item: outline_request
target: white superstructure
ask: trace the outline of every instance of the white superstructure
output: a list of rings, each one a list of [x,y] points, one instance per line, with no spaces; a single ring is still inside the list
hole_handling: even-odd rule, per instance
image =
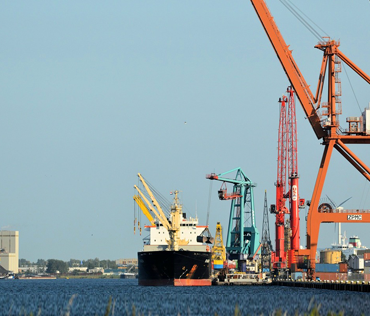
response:
[[[198,218],[190,218],[188,219],[183,219],[180,225],[180,238],[188,241],[188,245],[198,245],[197,241],[197,237],[202,233],[206,226],[197,226],[198,222]],[[166,240],[169,240],[169,234],[167,230],[163,227],[164,226],[157,221],[156,226],[145,226],[145,230],[150,232],[150,237],[150,242],[149,240],[150,245],[167,245]]]
[[[361,245],[360,237],[356,236],[351,236],[349,240],[349,243],[346,242],[346,235],[341,235],[341,227],[339,224],[339,230],[338,239],[341,241],[337,244],[332,244],[331,250],[340,250],[344,255],[347,261],[351,255],[356,255],[358,250],[363,250],[368,248],[366,247]]]
[[[189,219],[183,218],[180,224],[180,232],[179,236],[186,244],[179,246],[184,250],[194,250],[194,248],[199,249],[199,251],[204,251],[208,247],[201,243],[197,242],[197,236],[200,236],[204,230],[208,226],[198,226],[198,218],[194,218],[190,217]],[[145,231],[149,232],[149,236],[144,239],[144,251],[163,250],[168,247],[168,242],[170,238],[168,231],[159,221],[155,221],[155,225],[149,226],[145,226]]]
[[[369,107],[364,109],[364,112],[362,113],[363,127],[363,131],[364,131],[366,135],[370,135],[370,104],[369,102]]]

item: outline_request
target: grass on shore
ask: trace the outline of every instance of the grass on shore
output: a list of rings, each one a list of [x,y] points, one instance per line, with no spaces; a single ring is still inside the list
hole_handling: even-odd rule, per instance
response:
[[[320,305],[313,304],[313,299],[311,299],[307,312],[301,313],[295,312],[294,316],[344,316],[345,312],[343,311],[338,313],[330,312],[325,314],[320,311]],[[103,316],[115,316],[115,300],[112,300],[112,297],[110,297]],[[70,312],[75,298],[78,295],[74,294],[70,299],[65,313],[60,316],[70,316]],[[132,305],[132,311],[126,310],[125,316],[145,316],[144,314],[136,311],[135,305]],[[271,316],[289,316],[288,312],[284,312],[280,309],[268,314]],[[233,316],[242,316],[242,312],[237,304],[236,304]],[[40,309],[36,315],[31,312],[28,316],[41,316],[43,315]],[[221,316],[217,313],[215,313],[214,316]],[[179,313],[173,316],[181,316]],[[257,314],[260,316],[264,316],[264,314]],[[99,316],[96,313],[95,316]]]

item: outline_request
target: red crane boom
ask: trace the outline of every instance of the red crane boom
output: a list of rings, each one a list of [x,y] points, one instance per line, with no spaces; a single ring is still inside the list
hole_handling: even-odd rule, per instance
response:
[[[276,193],[276,207],[275,212],[276,216],[275,227],[275,236],[276,248],[274,268],[286,268],[286,255],[284,247],[284,215],[289,212],[285,205],[286,201],[286,178],[287,172],[286,168],[287,160],[287,121],[286,117],[287,113],[286,104],[288,100],[286,96],[279,99],[280,107],[279,129],[278,134],[278,151],[277,170]]]
[[[287,92],[289,96],[288,115],[288,155],[289,163],[288,161],[289,171],[288,170],[289,183],[290,225],[291,229],[291,250],[298,250],[299,248],[300,231],[299,222],[299,188],[298,165],[298,157],[297,134],[297,128],[296,115],[295,102],[294,91],[292,87],[288,87]],[[291,263],[295,261],[293,254],[289,254],[289,268]]]
[[[276,239],[276,246],[275,261],[273,265],[274,268],[283,268],[290,267],[292,262],[296,262],[294,255],[294,250],[299,250],[299,240],[300,236],[299,221],[298,164],[297,139],[297,129],[294,92],[293,87],[288,87],[287,91],[288,97],[284,96],[279,99],[280,107],[279,132],[278,135],[278,162],[277,171],[276,194],[276,207],[275,211],[276,215],[275,229]],[[288,266],[286,260],[286,249],[284,249],[284,215],[288,213],[290,214],[291,241],[290,253],[288,256]],[[289,199],[289,211],[285,205],[287,196]],[[289,189],[286,193],[287,188],[286,183],[287,175],[289,179]]]

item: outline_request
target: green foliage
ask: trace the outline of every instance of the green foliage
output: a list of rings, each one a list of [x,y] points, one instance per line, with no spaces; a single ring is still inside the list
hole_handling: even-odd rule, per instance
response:
[[[117,265],[115,261],[116,260],[103,259],[105,260],[99,260],[99,257],[94,259],[83,260],[77,259],[71,259],[67,262],[65,262],[68,268],[69,267],[88,267],[89,269],[93,269],[99,267],[101,267],[105,269],[117,269]],[[23,259],[19,259],[19,265],[20,267],[36,265],[41,268],[47,266],[47,261],[43,259],[38,259],[36,263],[28,261],[28,260],[21,258]],[[54,270],[54,263],[52,263],[52,265],[51,269]],[[49,261],[51,260],[55,260],[57,259],[49,259]],[[56,273],[54,272],[49,272],[52,273]],[[65,270],[64,268],[63,271]]]
[[[99,267],[101,267],[105,269],[109,268],[112,269],[116,269],[117,267],[117,265],[115,261],[113,260],[99,260],[99,258],[94,258],[96,259],[91,259],[85,260],[82,262],[82,266],[84,267],[88,267],[88,269],[93,269]]]
[[[101,260],[100,263],[100,267],[103,267],[105,269],[116,269],[117,267],[117,265],[115,261],[111,260]]]
[[[64,274],[68,272],[68,264],[62,260],[50,259],[47,262],[47,268],[46,272],[49,273],[57,273],[58,270],[60,272],[58,273]]]
[[[19,265],[20,267],[25,266],[29,266],[33,264],[31,262],[27,260],[22,258],[23,259],[19,259]]]
[[[68,263],[69,267],[80,267],[81,265],[81,260],[75,259],[70,259]]]
[[[42,259],[38,259],[36,263],[37,266],[41,267],[45,267],[47,262],[45,261],[47,260]]]

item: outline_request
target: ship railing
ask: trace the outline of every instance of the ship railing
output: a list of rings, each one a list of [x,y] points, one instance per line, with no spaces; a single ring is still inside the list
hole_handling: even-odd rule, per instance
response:
[[[326,212],[327,213],[352,213],[350,214],[356,213],[360,213],[358,214],[365,213],[370,213],[370,209],[334,209]]]
[[[239,279],[250,280],[254,280],[256,279],[256,275],[250,274],[238,273],[234,273],[232,274],[228,274],[227,273],[226,278],[230,280],[231,279]]]

